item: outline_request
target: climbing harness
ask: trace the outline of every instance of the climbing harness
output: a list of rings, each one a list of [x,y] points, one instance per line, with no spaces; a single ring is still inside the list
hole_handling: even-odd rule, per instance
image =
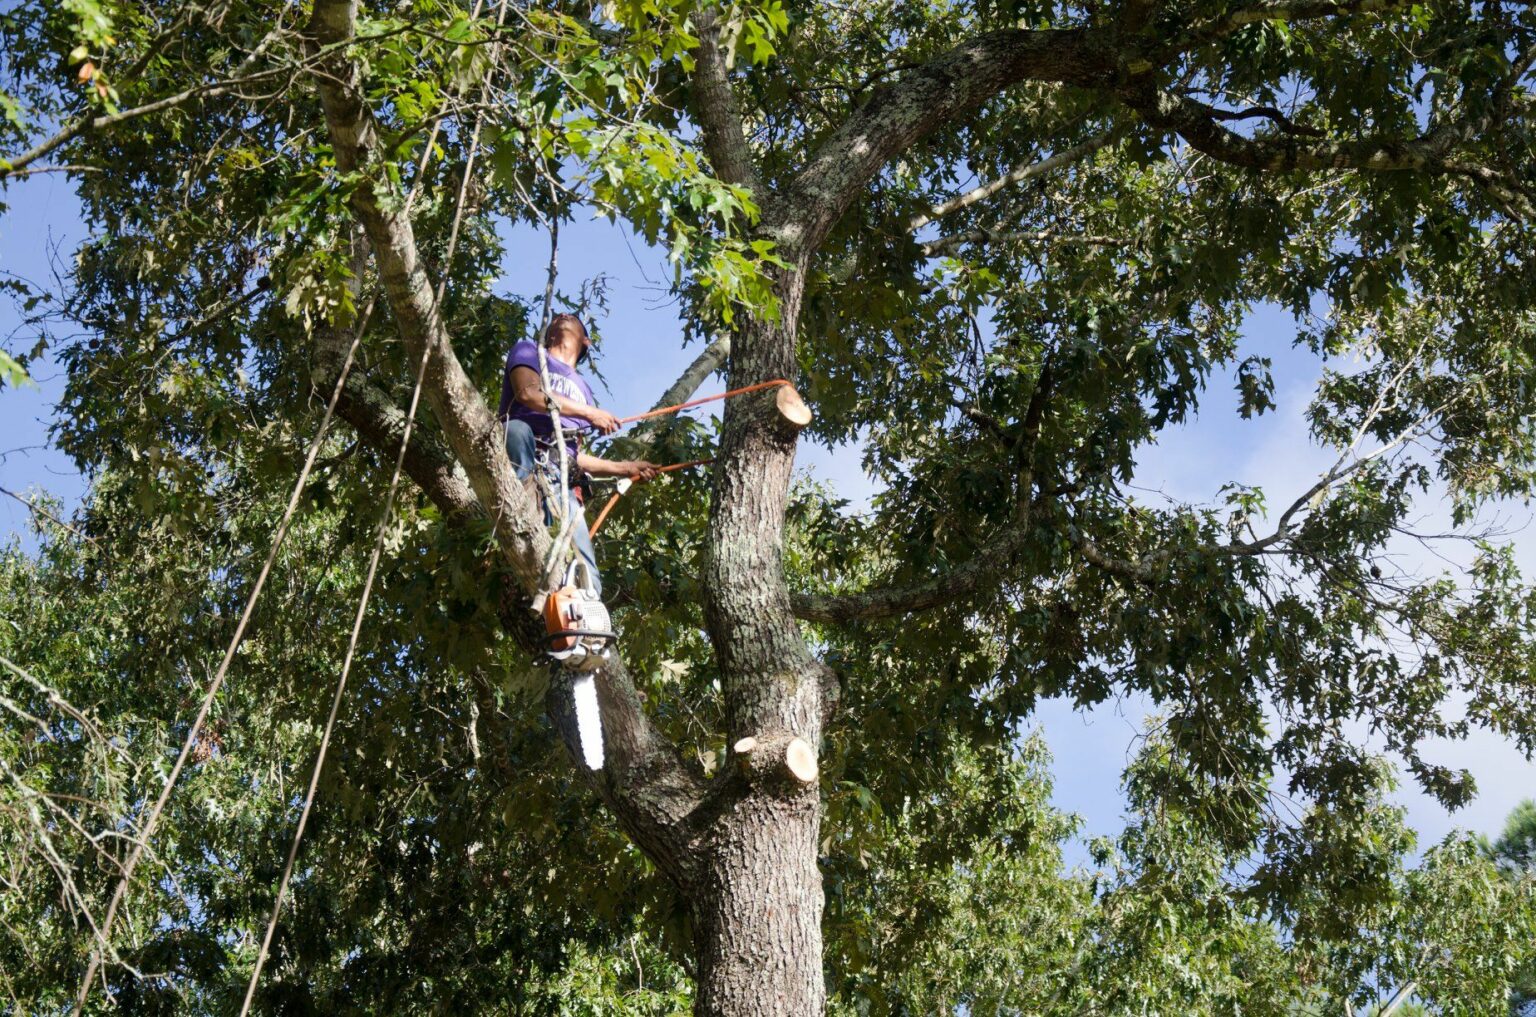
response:
[[[546,505],[552,505],[557,491],[563,491],[560,468],[553,440],[535,436],[534,480]],[[569,485],[570,493],[575,496],[577,501],[584,505],[587,499],[587,491],[590,486],[585,475],[581,474]],[[550,508],[551,518],[558,518],[558,508]],[[579,449],[580,441],[578,437],[577,442]]]

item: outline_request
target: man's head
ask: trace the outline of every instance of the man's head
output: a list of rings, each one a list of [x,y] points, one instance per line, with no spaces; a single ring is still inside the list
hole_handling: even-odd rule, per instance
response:
[[[577,364],[588,358],[591,342],[590,337],[583,323],[574,313],[560,313],[553,316],[545,332],[545,346],[551,350],[566,349],[574,352]]]

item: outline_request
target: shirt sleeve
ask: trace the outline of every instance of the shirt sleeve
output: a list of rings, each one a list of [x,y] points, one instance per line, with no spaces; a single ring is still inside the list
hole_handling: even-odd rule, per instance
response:
[[[522,340],[514,345],[508,356],[506,370],[509,378],[514,367],[527,367],[538,373],[539,369],[538,348],[534,342],[527,340]]]

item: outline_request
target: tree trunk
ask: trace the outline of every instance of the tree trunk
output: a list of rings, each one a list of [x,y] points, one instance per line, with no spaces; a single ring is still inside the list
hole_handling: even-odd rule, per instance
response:
[[[821,1013],[825,1004],[821,930],[824,893],[816,860],[820,826],[818,793],[812,786],[784,794],[756,788],[718,818],[693,897],[698,967],[696,1013],[700,1017],[804,1017]]]
[[[815,1017],[824,1011],[825,995],[821,950],[822,884],[817,862],[820,827],[817,765],[830,671],[810,653],[791,613],[782,568],[783,520],[802,416],[786,414],[773,393],[727,402],[716,469],[708,559],[705,569],[705,617],[720,670],[731,756],[728,765],[731,792],[713,803],[691,892],[699,963],[696,1014],[712,1017],[763,1015]],[[799,308],[803,271],[789,271],[779,279],[782,322],[748,321],[732,351],[731,387],[794,376],[794,324]]]

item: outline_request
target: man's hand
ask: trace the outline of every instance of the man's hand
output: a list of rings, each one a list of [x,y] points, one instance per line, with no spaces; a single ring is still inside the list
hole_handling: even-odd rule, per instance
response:
[[[596,407],[584,407],[583,414],[587,420],[591,423],[604,435],[612,434],[620,428],[620,423],[617,417],[606,411]]]
[[[647,461],[628,461],[624,465],[629,476],[636,482],[643,482],[653,479],[659,475],[660,469],[658,465]]]

